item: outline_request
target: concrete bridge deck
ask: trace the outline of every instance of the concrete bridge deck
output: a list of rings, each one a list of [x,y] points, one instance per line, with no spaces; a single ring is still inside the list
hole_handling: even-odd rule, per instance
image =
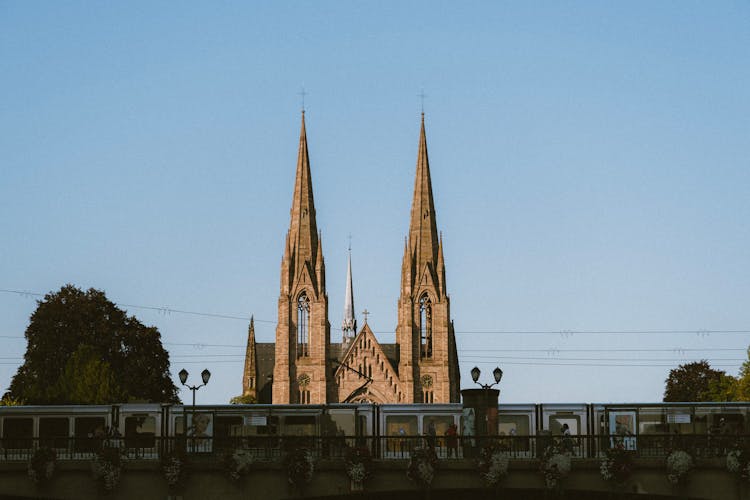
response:
[[[480,478],[475,460],[441,460],[429,494],[415,485],[406,476],[407,460],[375,461],[373,475],[364,485],[364,491],[353,493],[342,460],[318,460],[311,483],[301,492],[288,483],[286,468],[279,462],[254,463],[250,473],[236,482],[229,479],[226,470],[215,461],[192,460],[188,480],[180,491],[169,491],[158,461],[146,460],[132,460],[125,462],[119,486],[104,498],[145,500],[174,498],[207,500],[313,498],[327,499],[349,497],[372,499],[429,498],[433,500],[448,499],[453,500],[489,498],[531,499],[554,498],[545,488],[538,461],[531,459],[515,459],[511,461],[508,474],[498,491],[487,489]],[[635,459],[634,473],[623,489],[615,489],[601,478],[599,471],[600,461],[595,459],[574,459],[571,474],[563,481],[562,497],[579,500],[593,499],[630,498],[641,500],[663,498],[681,498],[699,500],[750,500],[750,484],[740,482],[739,478],[726,470],[725,461],[720,458],[699,459],[685,486],[676,487],[667,480],[663,459]],[[55,477],[47,484],[39,487],[28,478],[26,462],[0,462],[0,498],[87,499],[103,498],[93,478],[89,459],[58,462]]]

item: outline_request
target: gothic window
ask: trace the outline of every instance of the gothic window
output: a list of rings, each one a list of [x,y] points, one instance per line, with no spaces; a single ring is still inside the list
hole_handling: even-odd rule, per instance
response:
[[[431,302],[429,296],[425,293],[420,298],[420,318],[421,356],[423,358],[432,358],[432,344],[433,340],[432,335],[433,331],[432,324],[432,311]]]
[[[300,404],[310,404],[311,400],[309,386],[311,379],[308,374],[301,374],[297,380],[299,388],[298,396],[298,400]]]
[[[310,304],[309,299],[304,292],[299,297],[297,303],[297,357],[305,357],[309,356],[309,335],[310,313]]]

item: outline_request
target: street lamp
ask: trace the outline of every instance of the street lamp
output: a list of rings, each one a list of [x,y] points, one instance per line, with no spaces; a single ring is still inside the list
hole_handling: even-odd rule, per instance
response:
[[[194,421],[195,413],[195,405],[196,391],[207,384],[211,376],[210,370],[204,369],[201,373],[201,377],[204,384],[193,386],[186,384],[189,375],[188,371],[183,368],[178,374],[181,384],[185,386],[192,391],[192,418]],[[185,434],[186,419],[183,414],[183,431]]]
[[[475,366],[471,371],[471,376],[473,381],[479,385],[484,389],[489,389],[494,386],[500,383],[503,375],[503,371],[497,366],[493,371],[493,375],[495,380],[495,384],[482,384],[478,382],[479,377],[481,373],[480,369]]]

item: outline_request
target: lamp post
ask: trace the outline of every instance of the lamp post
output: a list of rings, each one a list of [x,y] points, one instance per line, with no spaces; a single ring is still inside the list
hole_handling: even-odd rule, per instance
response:
[[[478,381],[482,371],[476,366],[470,371],[473,382],[482,387],[475,389],[465,389],[461,391],[465,415],[471,419],[473,413],[473,426],[469,424],[472,428],[464,430],[466,434],[470,433],[477,437],[476,449],[473,440],[469,440],[470,446],[464,450],[465,456],[474,455],[480,447],[485,436],[495,435],[497,431],[497,407],[500,390],[492,388],[500,383],[504,372],[497,366],[493,371],[495,382],[491,384],[483,384]]]
[[[203,384],[195,386],[193,386],[186,384],[189,373],[184,368],[178,373],[181,384],[185,386],[192,391],[192,425],[194,426],[195,411],[196,391],[207,384],[210,380],[211,374],[208,369],[204,369],[201,373]],[[186,437],[186,419],[184,414],[183,417],[183,432]],[[193,443],[195,436],[193,431]]]
[[[472,380],[479,385],[484,389],[487,390],[500,383],[503,375],[503,371],[497,366],[493,371],[493,375],[496,383],[489,385],[485,384],[481,384],[478,380],[481,373],[480,369],[475,366],[471,371]]]

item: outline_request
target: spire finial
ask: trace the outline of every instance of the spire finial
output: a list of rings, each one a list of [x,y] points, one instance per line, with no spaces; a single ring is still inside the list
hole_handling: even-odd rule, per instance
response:
[[[424,101],[425,97],[427,97],[425,93],[424,94],[424,89],[423,87],[418,95],[418,97],[420,97],[421,106],[421,110],[422,120],[424,120]]]

